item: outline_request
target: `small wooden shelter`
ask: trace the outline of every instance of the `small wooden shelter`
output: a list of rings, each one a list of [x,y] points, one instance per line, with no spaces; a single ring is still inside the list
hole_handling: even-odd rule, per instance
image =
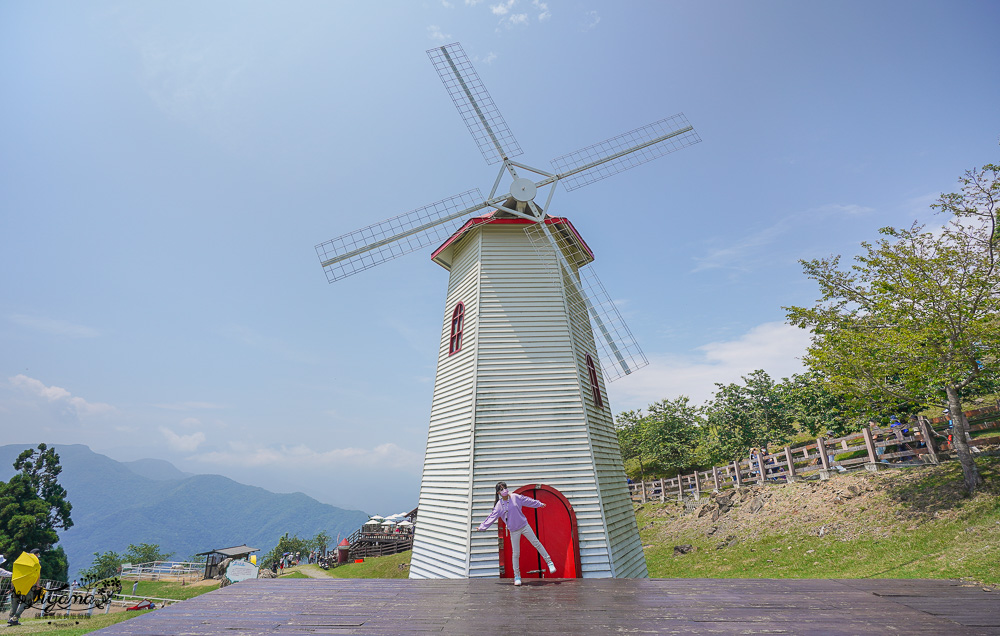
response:
[[[260,551],[259,549],[250,547],[245,544],[227,548],[217,549],[197,554],[196,556],[206,556],[204,579],[208,579],[213,578],[219,574],[219,564],[224,560],[228,558],[237,559],[247,559],[249,555]]]

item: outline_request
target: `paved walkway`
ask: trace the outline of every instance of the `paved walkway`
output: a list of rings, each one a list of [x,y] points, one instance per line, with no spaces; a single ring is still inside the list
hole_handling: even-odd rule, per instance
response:
[[[94,633],[127,635],[416,634],[703,634],[802,634],[843,635],[928,634],[952,636],[1000,634],[1000,594],[949,581],[911,580],[593,579],[527,581],[521,589],[496,579],[415,581],[362,579],[260,579],[233,585],[119,624]]]

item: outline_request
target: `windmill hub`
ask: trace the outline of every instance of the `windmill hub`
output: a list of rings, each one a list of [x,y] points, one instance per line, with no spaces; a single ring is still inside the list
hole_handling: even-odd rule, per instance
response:
[[[517,178],[512,183],[510,189],[510,193],[513,198],[520,202],[525,202],[532,201],[536,195],[537,189],[534,183],[529,178]]]

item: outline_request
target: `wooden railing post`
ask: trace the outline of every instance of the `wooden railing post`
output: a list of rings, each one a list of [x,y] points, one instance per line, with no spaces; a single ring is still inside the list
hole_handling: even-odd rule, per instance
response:
[[[823,438],[819,437],[817,440],[817,451],[819,452],[821,461],[822,469],[819,471],[821,480],[828,480],[830,476],[830,464],[825,443]]]
[[[701,489],[700,484],[700,480],[697,470],[693,474],[694,494],[694,498],[696,501],[700,500],[700,491]]]
[[[660,497],[661,503],[665,502],[665,479],[661,477],[660,482]]]
[[[678,501],[683,501],[683,477],[679,472],[676,478],[678,485]]]
[[[765,476],[765,472],[763,458],[763,448],[756,453],[756,461],[758,469],[758,481],[760,484],[764,484],[766,480]]]
[[[720,487],[719,471],[717,466],[713,466],[712,470],[713,474],[714,492],[719,492],[721,488]]]
[[[793,459],[790,447],[786,446],[784,448],[787,470],[786,482],[789,483],[796,481],[795,465]]]
[[[641,503],[643,504],[647,503],[646,489],[645,480],[641,481]]]
[[[742,486],[742,477],[740,471],[739,460],[732,462],[735,470],[734,474],[736,487],[738,488]]]
[[[924,440],[932,464],[939,464],[939,460],[933,435],[933,432],[929,421],[924,417],[919,417],[918,420],[922,436]]]
[[[865,425],[862,429],[862,431],[868,454],[869,464],[865,466],[869,471],[874,471],[878,470],[877,454],[876,451],[873,437],[869,426]]]

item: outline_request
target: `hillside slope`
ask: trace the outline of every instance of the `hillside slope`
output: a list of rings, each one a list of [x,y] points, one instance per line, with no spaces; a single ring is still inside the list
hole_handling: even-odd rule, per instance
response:
[[[637,505],[637,518],[651,577],[866,578],[961,578],[994,585],[1000,584],[1000,458],[993,456],[976,460],[987,484],[975,497],[964,497],[960,468],[955,461],[938,467],[895,469],[874,473],[864,471],[834,476],[831,480],[749,486],[736,495],[730,488],[716,495],[707,494],[695,507],[672,502]]]
[[[304,538],[313,536],[322,530],[334,538],[350,534],[369,518],[362,511],[346,510],[319,502],[301,493],[277,494],[258,487],[248,486],[218,475],[200,475],[186,476],[167,462],[119,462],[94,452],[84,445],[55,445],[63,470],[59,480],[66,489],[71,503],[74,526],[59,536],[69,558],[71,578],[90,565],[93,553],[111,550],[122,553],[129,544],[147,543],[158,544],[176,559],[185,559],[198,552],[245,543],[269,551],[285,531]],[[25,445],[0,446],[0,481],[7,481],[14,473],[12,464]]]

